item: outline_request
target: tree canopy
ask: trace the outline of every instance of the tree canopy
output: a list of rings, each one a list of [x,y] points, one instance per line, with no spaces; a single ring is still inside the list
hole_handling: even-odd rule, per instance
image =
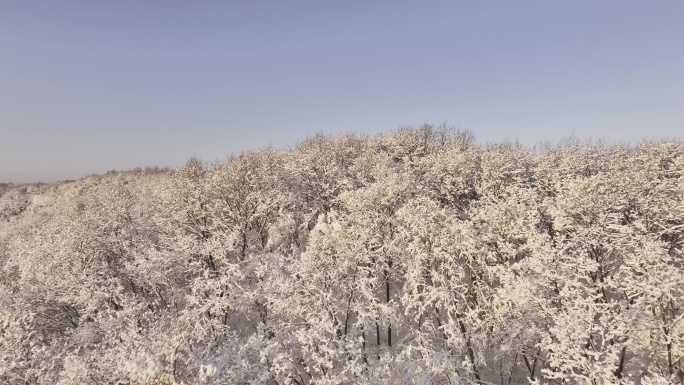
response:
[[[47,185],[2,185],[0,207],[0,384],[517,384],[684,384],[684,143],[680,141],[646,141],[633,145],[570,141],[534,149],[515,144],[478,145],[469,132],[426,126],[374,137],[316,135],[291,149],[243,153],[210,165],[194,158],[177,170],[139,169]]]

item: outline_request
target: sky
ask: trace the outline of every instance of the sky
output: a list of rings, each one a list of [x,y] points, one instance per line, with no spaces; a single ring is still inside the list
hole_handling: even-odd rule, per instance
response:
[[[643,138],[684,138],[684,1],[411,1],[58,1],[4,0],[0,2],[0,182],[48,182],[140,166],[179,166],[195,155],[207,161],[225,159],[227,155],[270,147],[286,148],[317,133],[333,135],[350,132],[373,135],[406,126],[446,123],[472,132],[481,143],[517,140],[524,144],[573,137],[635,142]]]

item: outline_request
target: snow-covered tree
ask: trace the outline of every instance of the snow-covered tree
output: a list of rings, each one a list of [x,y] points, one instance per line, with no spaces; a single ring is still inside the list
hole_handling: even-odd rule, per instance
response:
[[[0,384],[541,384],[684,384],[684,142],[650,141],[631,146],[571,140],[532,149],[513,143],[479,146],[468,132],[426,125],[372,138],[347,135],[337,137],[315,136],[288,150],[268,150],[239,154],[209,165],[195,158],[177,170],[132,170],[48,185],[2,185],[0,203]]]

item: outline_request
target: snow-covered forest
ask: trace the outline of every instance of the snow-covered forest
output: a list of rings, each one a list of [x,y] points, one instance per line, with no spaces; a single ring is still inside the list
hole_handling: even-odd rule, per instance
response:
[[[194,158],[179,170],[140,169],[51,184],[0,186],[0,383],[5,384],[512,384],[684,384],[684,141],[646,141],[633,145],[590,143],[570,140],[533,149],[515,144],[479,145],[468,132],[426,126],[371,138],[355,136],[313,137],[290,149],[245,153],[211,165]]]

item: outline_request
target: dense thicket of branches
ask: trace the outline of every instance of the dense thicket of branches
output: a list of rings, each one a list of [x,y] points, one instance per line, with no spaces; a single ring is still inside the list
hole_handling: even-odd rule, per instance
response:
[[[535,150],[512,144],[478,146],[467,133],[426,127],[374,138],[317,136],[288,151],[246,153],[209,166],[195,159],[176,171],[136,170],[52,185],[5,186],[0,197],[0,384],[477,384],[684,384],[684,142],[646,142],[633,146],[568,143]]]

